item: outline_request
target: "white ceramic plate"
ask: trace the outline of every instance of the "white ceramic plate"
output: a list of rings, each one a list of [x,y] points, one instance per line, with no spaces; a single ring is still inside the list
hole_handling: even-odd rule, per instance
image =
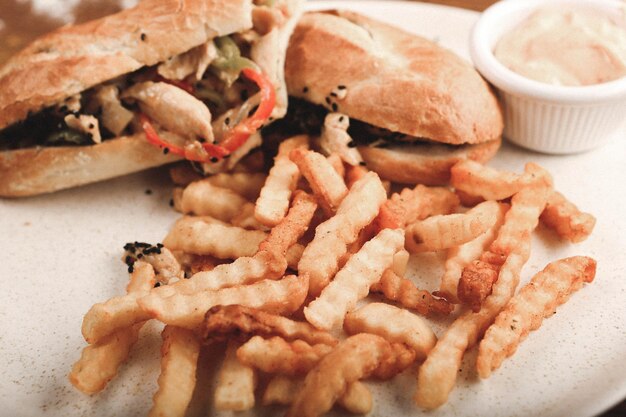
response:
[[[0,416],[146,416],[158,375],[160,337],[156,325],[147,326],[127,365],[103,393],[90,398],[71,388],[66,376],[84,344],[80,332],[82,316],[92,304],[122,293],[127,281],[126,268],[120,260],[123,244],[132,240],[159,242],[178,215],[169,208],[170,187],[164,171],[152,171],[34,199],[0,200]],[[488,380],[478,380],[473,369],[474,353],[468,353],[449,403],[428,415],[415,407],[411,401],[415,388],[415,368],[388,384],[372,384],[376,401],[372,416],[586,416],[598,413],[626,396],[626,222],[623,211],[626,206],[626,139],[623,132],[601,149],[581,155],[561,157],[539,155],[506,144],[490,165],[520,172],[525,161],[535,161],[547,167],[554,175],[557,188],[584,209],[598,217],[597,229],[587,242],[574,246],[558,242],[550,232],[540,228],[534,241],[533,254],[523,273],[524,281],[556,258],[577,254],[593,256],[599,261],[596,281],[579,292],[522,345],[516,354]],[[356,9],[426,36],[466,57],[468,33],[478,15],[469,11],[417,3],[355,1],[314,3],[314,7],[334,6]],[[206,402],[210,402],[211,388],[200,388],[188,415],[206,416]],[[413,263],[422,273],[415,276],[423,286],[435,288],[437,269],[420,267],[418,259]],[[282,415],[282,408],[259,409],[243,415]],[[218,360],[207,353],[202,359],[203,366],[213,367]]]

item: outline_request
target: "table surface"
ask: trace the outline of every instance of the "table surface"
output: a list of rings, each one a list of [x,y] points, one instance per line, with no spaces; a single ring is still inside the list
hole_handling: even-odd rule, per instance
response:
[[[493,0],[422,0],[420,1],[431,3],[441,4],[456,7],[464,8],[479,11],[481,11],[497,1]],[[626,399],[619,404],[599,417],[622,417],[626,416]]]

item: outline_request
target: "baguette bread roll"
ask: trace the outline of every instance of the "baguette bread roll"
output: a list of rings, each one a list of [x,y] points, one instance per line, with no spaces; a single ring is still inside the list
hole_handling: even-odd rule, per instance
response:
[[[0,129],[26,118],[29,114],[43,109],[103,82],[134,71],[142,67],[156,64],[206,42],[212,38],[246,30],[252,27],[252,0],[144,0],[135,7],[103,18],[79,25],[63,27],[36,40],[6,63],[0,71]]]
[[[489,87],[472,66],[451,52],[428,40],[352,12],[342,11],[306,13],[294,31],[288,48],[285,72],[288,90],[290,94],[375,126],[416,137],[449,144],[475,144],[499,139],[503,129],[502,113],[496,98]]]
[[[448,185],[450,178],[450,169],[457,162],[464,159],[471,159],[483,163],[491,159],[497,152],[501,143],[500,138],[477,144],[468,144],[457,146],[453,146],[434,143],[427,143],[399,145],[393,145],[383,148],[363,146],[357,147],[368,168],[378,173],[382,179],[404,184],[422,184],[430,186],[437,186]]]
[[[179,160],[178,156],[170,154],[166,155],[158,148],[148,143],[142,133],[105,141],[97,145],[66,147],[37,147],[0,152],[0,197],[25,197],[64,189],[136,172]],[[176,141],[172,134],[161,133],[167,140]]]

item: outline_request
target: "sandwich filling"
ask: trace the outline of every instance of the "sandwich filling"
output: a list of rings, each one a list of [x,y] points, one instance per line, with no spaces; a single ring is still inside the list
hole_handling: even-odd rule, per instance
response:
[[[35,113],[0,131],[0,151],[41,147],[90,146],[122,136],[144,132],[149,143],[161,148],[164,153],[172,153],[207,166],[213,165],[231,156],[236,157],[238,149],[259,146],[254,135],[262,126],[271,120],[276,102],[276,84],[274,74],[266,74],[256,61],[269,59],[263,56],[253,58],[253,47],[285,24],[295,14],[286,1],[257,1],[253,9],[253,28],[244,32],[216,38],[156,65],[142,68],[134,72],[100,84]],[[282,53],[278,42],[273,42],[274,48],[265,48],[264,53],[277,61]],[[165,141],[160,134],[161,130],[175,134],[176,142]]]

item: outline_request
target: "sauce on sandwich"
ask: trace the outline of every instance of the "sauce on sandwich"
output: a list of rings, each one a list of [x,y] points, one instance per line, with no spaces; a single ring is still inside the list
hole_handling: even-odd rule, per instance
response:
[[[587,9],[573,10],[560,10],[552,8],[545,8],[537,11],[513,30],[500,39],[494,51],[496,58],[510,69],[528,78],[549,84],[569,86],[583,86],[607,82],[626,76],[626,19],[617,19],[605,14]]]

